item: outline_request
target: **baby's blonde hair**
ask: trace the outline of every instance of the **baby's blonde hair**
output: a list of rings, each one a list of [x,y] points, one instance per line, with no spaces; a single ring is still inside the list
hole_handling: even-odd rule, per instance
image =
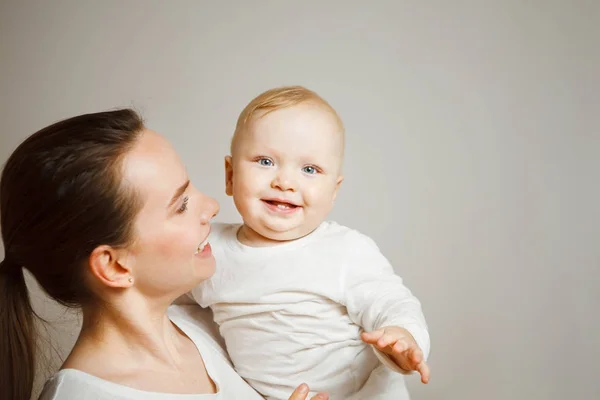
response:
[[[233,153],[237,139],[257,114],[261,113],[260,118],[274,111],[302,104],[309,103],[323,107],[333,115],[337,121],[343,138],[344,132],[344,126],[342,121],[335,109],[325,100],[315,92],[304,87],[295,85],[297,86],[286,86],[270,89],[260,94],[256,97],[243,109],[238,118],[235,131],[231,143],[230,151]]]

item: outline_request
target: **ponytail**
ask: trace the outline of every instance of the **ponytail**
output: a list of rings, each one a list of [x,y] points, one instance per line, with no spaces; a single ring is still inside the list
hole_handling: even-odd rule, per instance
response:
[[[35,369],[35,327],[34,314],[25,280],[23,268],[5,260],[0,263],[0,399],[27,400],[31,398]]]
[[[40,320],[32,308],[24,277],[23,265],[47,295],[63,305],[75,307],[98,300],[91,289],[82,282],[84,264],[94,249],[101,245],[121,248],[130,244],[135,236],[134,221],[141,207],[141,201],[135,190],[123,183],[123,160],[140,138],[145,129],[141,116],[131,108],[81,115],[59,121],[32,134],[17,147],[5,163],[0,178],[0,231],[6,258],[0,265],[0,400],[30,400],[38,360],[34,357],[39,344],[36,329]]]

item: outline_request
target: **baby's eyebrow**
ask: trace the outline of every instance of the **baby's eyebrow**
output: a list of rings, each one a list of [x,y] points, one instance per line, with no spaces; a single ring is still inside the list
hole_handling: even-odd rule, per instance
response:
[[[177,200],[186,190],[190,183],[190,182],[189,178],[185,183],[178,188],[172,198],[167,207],[168,208],[172,206]]]

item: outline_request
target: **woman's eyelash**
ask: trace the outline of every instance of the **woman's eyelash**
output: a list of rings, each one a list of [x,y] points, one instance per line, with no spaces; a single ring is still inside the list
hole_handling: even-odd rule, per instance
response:
[[[189,197],[187,196],[185,197],[184,197],[182,205],[178,208],[177,212],[180,213],[182,213],[186,211],[188,206]]]

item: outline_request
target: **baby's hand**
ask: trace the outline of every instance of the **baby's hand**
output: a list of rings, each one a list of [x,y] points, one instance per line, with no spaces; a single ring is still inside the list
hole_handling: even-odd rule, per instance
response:
[[[307,398],[309,391],[309,387],[305,384],[301,384],[301,385],[297,387],[290,397],[289,400],[307,400]],[[326,393],[318,393],[314,396],[309,400],[328,400],[329,398],[328,394]]]
[[[406,371],[418,371],[421,376],[421,381],[428,384],[430,373],[429,367],[424,360],[423,352],[422,351],[409,331],[403,328],[394,326],[386,327],[370,332],[362,332],[361,339],[365,342],[373,345],[381,351],[389,355],[394,362],[401,368]]]

